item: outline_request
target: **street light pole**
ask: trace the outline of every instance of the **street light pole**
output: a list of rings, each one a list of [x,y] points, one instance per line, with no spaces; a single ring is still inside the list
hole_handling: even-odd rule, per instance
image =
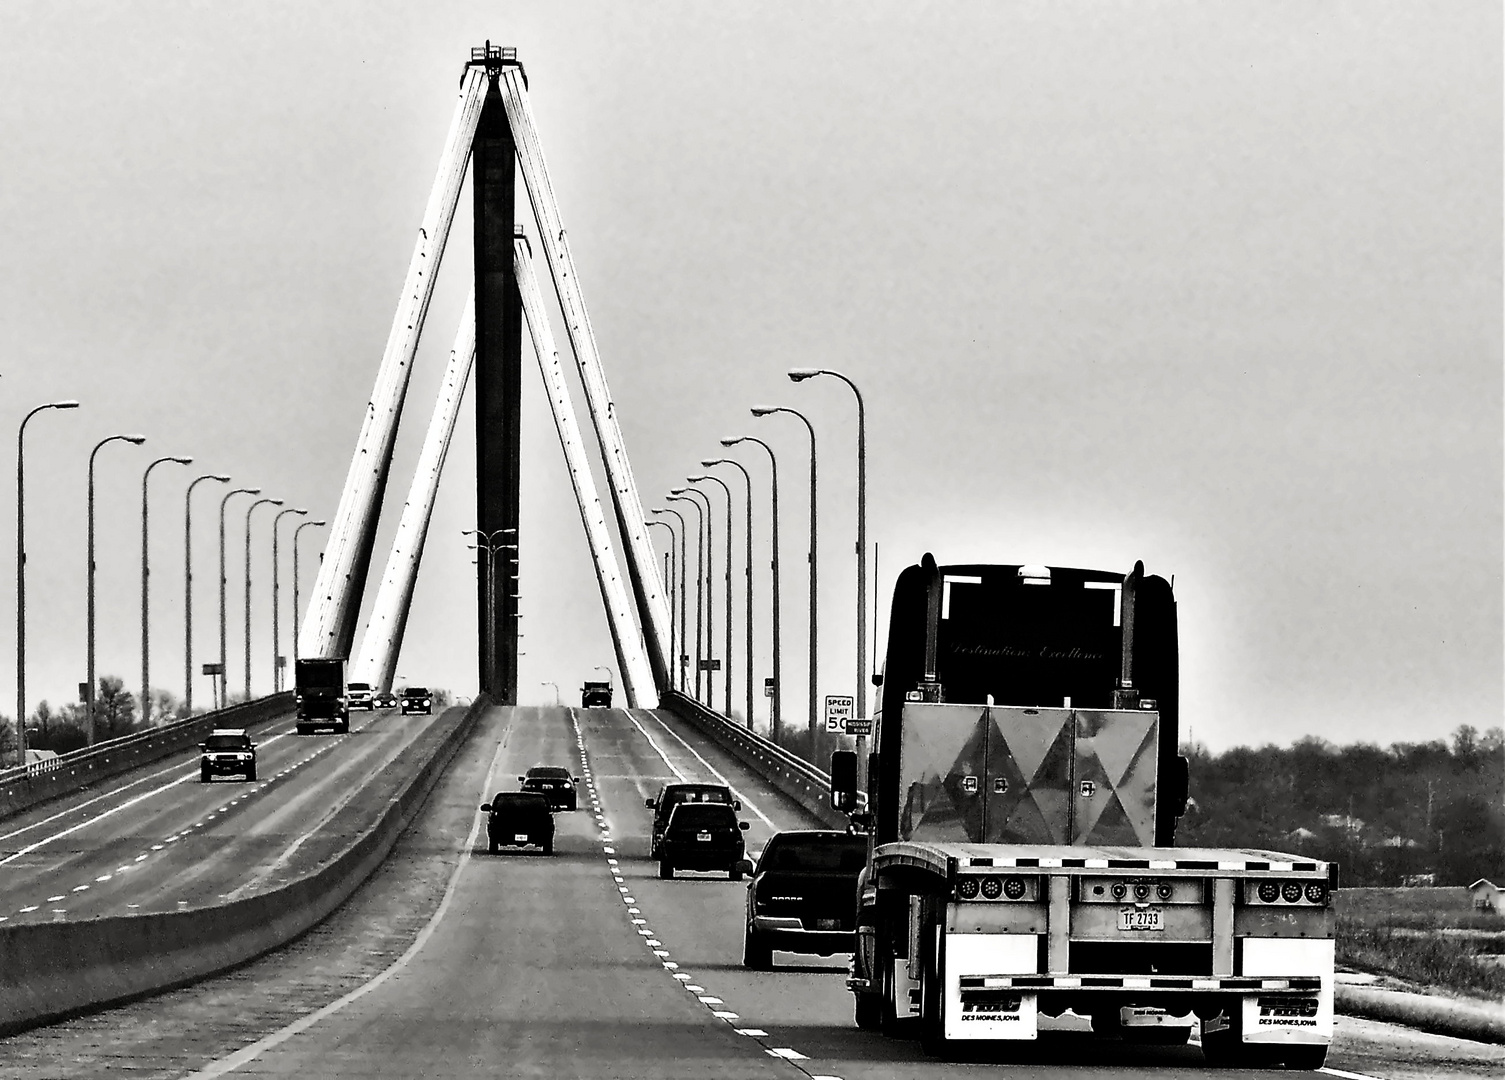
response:
[[[273,680],[274,692],[281,692],[283,685],[280,645],[279,561],[280,563],[278,525],[282,517],[288,514],[307,516],[308,510],[301,508],[287,508],[275,515],[272,530],[273,535],[272,552],[272,593],[274,676]]]
[[[855,701],[856,715],[859,719],[866,716],[866,706],[870,685],[866,656],[866,486],[865,439],[865,409],[862,394],[852,379],[837,371],[826,369],[796,368],[788,373],[791,380],[798,382],[818,376],[834,377],[845,383],[852,391],[856,399],[858,428],[857,437],[858,496],[856,553],[857,557],[857,679]]]
[[[738,462],[730,458],[703,459],[702,464],[708,468],[721,464],[731,465],[741,472],[746,485],[745,588],[745,671],[747,723],[748,730],[753,730],[754,686],[755,678],[753,656],[754,624],[753,573],[753,520],[752,483],[749,471]]]
[[[704,558],[701,564],[701,574],[704,580],[705,598],[704,620],[705,624],[705,652],[701,660],[706,669],[705,696],[704,704],[709,708],[714,708],[714,654],[715,648],[714,615],[714,585],[712,575],[714,563],[714,525],[710,500],[707,494],[694,487],[673,488],[670,493],[689,497],[703,513],[702,524],[705,539]],[[699,499],[705,500],[703,505]]]
[[[679,622],[678,634],[679,638],[679,649],[675,662],[679,675],[679,688],[681,693],[685,692],[687,682],[685,667],[687,654],[686,625],[687,594],[685,581],[687,557],[687,525],[682,515],[671,507],[652,508],[652,514],[672,514],[680,522],[678,560]]]
[[[296,687],[296,665],[298,658],[298,631],[300,583],[299,578],[299,557],[298,540],[303,529],[310,527],[322,527],[328,523],[323,520],[301,522],[295,529],[293,540],[293,595],[294,617],[293,650],[295,683]]]
[[[727,515],[726,522],[724,587],[725,593],[725,618],[724,715],[732,719],[733,633],[732,610],[733,606],[732,583],[732,543],[733,515],[732,494],[729,486],[717,477],[708,474],[686,478],[693,482],[714,482],[720,486],[726,497]],[[750,716],[747,723],[751,726]]]
[[[141,647],[142,671],[141,717],[143,722],[149,721],[151,708],[149,674],[149,588],[148,525],[149,510],[148,497],[148,479],[153,469],[162,463],[171,462],[187,465],[192,463],[192,457],[167,456],[158,458],[149,464],[143,473],[142,484],[142,527],[141,622],[142,643]]]
[[[208,480],[226,483],[231,479],[228,475],[216,474],[206,474],[198,477],[188,485],[185,498],[185,711],[188,716],[192,716],[193,666],[193,649],[192,614],[193,610],[192,589],[192,506],[191,498],[194,488],[201,482]]]
[[[813,425],[802,413],[787,407],[754,407],[751,411],[755,418],[784,412],[796,416],[806,425],[810,440],[810,511],[809,592],[809,713],[808,724],[811,758],[816,756],[816,741],[818,733],[818,661],[817,638],[818,629],[817,610],[817,473],[816,440]]]
[[[261,488],[239,488],[229,492],[222,498],[219,517],[219,655],[220,673],[215,677],[216,709],[226,704],[228,686],[226,666],[227,656],[226,598],[227,583],[226,560],[226,527],[225,520],[226,504],[234,495],[243,493],[253,495],[260,494]]]
[[[496,672],[495,633],[496,611],[496,580],[497,552],[506,550],[517,551],[517,543],[505,543],[497,537],[516,533],[516,528],[500,528],[488,533],[478,529],[462,530],[462,535],[474,535],[477,540],[476,549],[486,551],[487,558],[484,565],[488,614],[486,626],[481,629],[487,668],[481,675],[488,689],[494,685]]]
[[[87,495],[87,674],[88,680],[85,697],[89,745],[93,745],[96,740],[94,703],[95,697],[95,647],[96,625],[95,580],[95,485],[94,472],[96,455],[103,446],[115,441],[123,441],[138,445],[144,443],[146,437],[138,435],[114,435],[105,438],[95,445],[89,457]]]
[[[26,712],[25,663],[26,622],[25,617],[25,565],[26,561],[24,503],[24,436],[27,423],[39,412],[56,409],[61,410],[77,408],[80,404],[72,399],[43,404],[32,409],[23,419],[18,430],[17,477],[17,657],[16,662],[17,706],[16,721],[19,764],[25,765],[26,742],[25,723]]]
[[[694,670],[695,676],[695,696],[697,701],[701,701],[701,662],[703,655],[703,636],[704,621],[702,612],[704,601],[705,575],[703,569],[706,565],[705,534],[702,509],[699,501],[673,492],[687,490],[681,488],[672,490],[666,501],[681,501],[689,503],[695,508],[697,519],[696,620],[696,650]]]
[[[676,593],[674,578],[676,532],[667,521],[646,521],[647,526],[657,525],[667,529],[670,536],[669,546],[664,555],[664,568],[665,590],[669,600],[669,623],[671,654],[670,682],[673,683],[673,672],[678,668],[678,661],[671,658],[678,656],[679,651],[674,620],[674,606]]]
[[[255,509],[261,505],[283,506],[283,500],[268,497],[256,501],[247,509],[245,530],[244,587],[244,700],[248,702],[251,698],[252,676],[251,672],[252,636],[251,609],[252,605],[251,570],[251,517]]]
[[[773,693],[771,697],[771,739],[777,743],[781,732],[781,701],[783,689],[781,678],[779,539],[778,479],[776,458],[772,449],[766,442],[755,437],[743,436],[719,440],[723,446],[731,447],[744,442],[756,443],[769,454],[771,474],[771,525],[772,643]]]

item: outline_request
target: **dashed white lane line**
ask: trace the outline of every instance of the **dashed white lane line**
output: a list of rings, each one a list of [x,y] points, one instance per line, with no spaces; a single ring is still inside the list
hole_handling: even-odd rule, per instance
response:
[[[1345,1071],[1328,1067],[1322,1067],[1317,1071],[1346,1080],[1381,1080],[1372,1076]]]
[[[729,787],[745,806],[758,816],[769,829],[777,833],[778,829],[774,822],[743,793],[736,788],[726,777],[712,766],[705,758],[659,718],[655,713],[647,713],[660,727],[677,741],[688,751],[714,776],[722,783]],[[629,717],[643,732],[663,760],[683,779],[683,774],[667,757],[633,716],[629,712]]]
[[[629,905],[628,912],[631,926],[660,961],[671,977],[711,1011],[713,1016],[730,1024],[740,1019],[739,1013],[726,1008],[723,999],[708,992],[691,974],[677,970],[680,965],[671,959],[671,953],[647,926],[639,908]],[[637,903],[627,892],[617,858],[609,827],[601,815],[596,817],[608,869],[626,905]],[[574,710],[569,712],[576,733],[582,771],[587,778],[593,803],[596,799],[583,733]],[[762,1047],[767,1055],[793,1063],[810,1059],[792,1047],[772,1047],[763,1042]],[[627,716],[638,728],[675,775],[684,781],[687,777],[664,753],[646,729],[628,711]],[[710,772],[729,787],[729,781],[688,745],[684,745]],[[766,1031],[756,1028],[740,1028],[735,1030],[760,1042],[769,1037]],[[739,798],[773,830],[777,828],[752,802],[737,792]],[[833,1076],[807,1074],[813,1080],[843,1080]],[[665,726],[665,730],[678,739],[678,735]],[[1350,1080],[1373,1080],[1373,1078],[1350,1078]]]

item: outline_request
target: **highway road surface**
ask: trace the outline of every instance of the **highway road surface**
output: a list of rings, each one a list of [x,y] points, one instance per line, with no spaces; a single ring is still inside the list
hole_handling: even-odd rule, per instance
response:
[[[355,713],[349,735],[297,736],[291,713],[250,729],[258,751],[258,779],[252,783],[234,775],[200,782],[198,751],[182,753],[0,822],[0,926],[169,910],[231,900],[277,884],[327,852],[333,838],[322,826],[433,720],[421,714],[402,718],[394,712]]]
[[[678,722],[659,713],[499,707],[482,716],[418,821],[373,880],[337,914],[301,941],[227,976],[137,1003],[0,1041],[0,1076],[181,1076],[371,1077],[818,1077],[865,1078],[956,1077],[986,1072],[1052,1076],[1194,1077],[1209,1074],[1196,1047],[1158,1049],[1092,1041],[1082,1030],[1062,1030],[997,1065],[984,1054],[959,1063],[931,1060],[914,1044],[855,1030],[844,984],[845,957],[807,958],[777,952],[774,972],[746,972],[740,965],[744,886],[717,874],[688,874],[662,882],[646,857],[649,814],[642,802],[669,778],[726,779],[741,794],[752,852],[779,828],[810,827],[805,815]],[[1497,1077],[1505,1072],[1505,1050],[1342,1017],[1328,1072],[1341,1078]],[[534,764],[563,764],[582,777],[580,811],[558,815],[555,854],[487,853],[478,805]]]

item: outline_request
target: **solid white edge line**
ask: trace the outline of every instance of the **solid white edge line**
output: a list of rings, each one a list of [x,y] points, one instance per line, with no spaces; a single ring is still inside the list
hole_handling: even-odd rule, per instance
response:
[[[1375,1077],[1365,1074],[1360,1074],[1332,1068],[1328,1067],[1322,1067],[1317,1071],[1346,1080],[1380,1080],[1380,1078]]]
[[[448,910],[462,874],[470,859],[479,834],[482,819],[477,815],[439,906],[410,946],[391,966],[346,995],[255,1042],[186,1076],[183,1080],[208,1080],[236,1071],[269,1050],[283,1043],[374,990],[405,966],[418,954],[432,936]],[[486,789],[491,787],[491,778],[510,739],[511,729],[510,725],[499,745],[487,774]]]
[[[743,793],[733,786],[727,778],[717,770],[676,732],[669,728],[655,712],[648,710],[648,715],[692,754],[708,770],[724,784],[728,786],[744,805],[760,818],[766,826],[775,832],[780,831],[770,818],[765,814]],[[660,755],[678,775],[680,771],[659,751]],[[651,744],[653,740],[649,736]]]

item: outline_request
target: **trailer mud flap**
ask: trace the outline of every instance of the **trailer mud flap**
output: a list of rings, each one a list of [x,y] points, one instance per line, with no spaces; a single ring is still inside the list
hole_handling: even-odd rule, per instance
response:
[[[1006,987],[1002,976],[1036,973],[1038,960],[1037,936],[1032,934],[947,934],[945,939],[944,1004],[944,1036],[949,1040],[1034,1040],[1038,1034],[1037,996],[1032,992]]]

